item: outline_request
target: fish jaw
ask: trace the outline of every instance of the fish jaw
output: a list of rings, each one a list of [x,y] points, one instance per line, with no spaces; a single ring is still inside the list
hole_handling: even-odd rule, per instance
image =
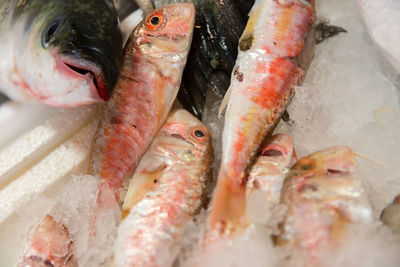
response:
[[[29,241],[29,249],[25,254],[23,259],[18,266],[59,266],[68,267],[77,266],[77,262],[72,253],[72,246],[73,244],[66,229],[63,225],[56,222],[50,215],[46,215],[40,224],[34,228]]]
[[[0,30],[5,38],[1,40],[0,46],[5,52],[0,55],[0,78],[1,90],[11,98],[15,100],[24,102],[28,101],[39,102],[58,107],[73,107],[91,104],[108,100],[111,91],[115,83],[120,68],[122,55],[122,39],[116,13],[113,6],[101,1],[94,0],[88,1],[84,4],[79,2],[49,1],[36,0],[29,2],[29,7],[25,7],[26,3],[22,3],[15,8],[21,9],[5,22]],[[88,19],[93,16],[93,10],[89,10],[93,5],[100,18]],[[96,31],[100,26],[101,30]]]
[[[297,65],[293,58],[299,57],[303,50],[306,36],[314,21],[314,7],[307,2],[301,1],[263,1],[257,0],[252,8],[247,26],[239,42],[239,55],[232,75],[230,87],[228,91],[230,96],[225,115],[225,123],[223,133],[223,146],[221,166],[216,189],[214,193],[210,222],[212,230],[218,224],[231,224],[233,226],[242,220],[233,218],[245,215],[245,203],[238,203],[245,200],[245,188],[249,168],[263,140],[274,127],[279,120],[294,94],[294,86],[298,85],[303,79],[305,71]],[[229,223],[228,221],[233,219],[235,222]]]
[[[372,211],[362,187],[361,181],[357,175],[354,153],[348,146],[336,146],[310,155],[299,160],[293,167],[286,179],[282,191],[281,202],[288,207],[287,217],[282,225],[282,233],[276,242],[281,245],[290,244],[304,253],[313,260],[318,260],[319,251],[326,247],[334,249],[346,234],[349,225],[357,223],[368,223],[372,221]]]
[[[125,215],[118,232],[114,261],[117,266],[167,266],[171,265],[177,254],[179,246],[177,245],[183,233],[184,226],[199,210],[202,204],[208,179],[208,175],[212,159],[211,137],[207,128],[199,121],[186,111],[179,110],[172,113],[157,135],[152,144],[143,157],[133,177],[124,202],[123,211]],[[191,135],[197,131],[197,135]]]

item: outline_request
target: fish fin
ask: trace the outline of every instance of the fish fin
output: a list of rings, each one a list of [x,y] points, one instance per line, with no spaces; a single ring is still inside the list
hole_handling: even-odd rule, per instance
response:
[[[294,147],[293,148],[293,155],[296,161],[298,161],[298,156]]]
[[[167,166],[162,164],[158,169],[153,170],[142,173],[137,174],[139,175],[134,175],[128,189],[124,202],[122,209],[123,209],[123,218],[129,213],[130,209],[146,195],[146,193],[153,189],[153,187],[159,182],[161,175],[162,177],[163,172]]]
[[[227,94],[225,94],[220,106],[218,114],[218,117],[221,118],[221,115],[222,113],[226,107],[229,101],[231,96],[232,89],[230,86],[228,90],[226,93]]]
[[[213,195],[209,225],[209,230],[206,236],[206,245],[214,243],[223,237],[245,229],[249,223],[247,218],[246,205],[246,184],[241,184],[236,180],[230,179],[226,176],[222,177],[218,177],[218,183]]]
[[[400,172],[400,169],[393,166],[389,164],[373,159],[367,156],[361,154],[357,152],[354,152],[355,156],[359,156],[358,157],[366,160],[371,161],[379,165],[381,165],[389,168]]]

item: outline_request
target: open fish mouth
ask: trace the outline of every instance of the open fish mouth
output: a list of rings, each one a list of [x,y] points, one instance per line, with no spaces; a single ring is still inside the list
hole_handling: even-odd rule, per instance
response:
[[[90,88],[91,94],[96,98],[100,98],[104,101],[108,101],[110,96],[109,93],[109,89],[106,82],[104,73],[101,68],[90,62],[83,60],[76,60],[71,58],[67,56],[61,56],[57,58],[56,66],[58,71],[69,78],[74,79],[80,79],[88,81]]]

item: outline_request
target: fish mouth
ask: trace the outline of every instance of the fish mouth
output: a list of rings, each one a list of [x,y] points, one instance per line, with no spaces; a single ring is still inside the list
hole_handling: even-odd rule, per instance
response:
[[[99,98],[104,101],[108,101],[110,97],[109,93],[109,89],[106,82],[104,73],[102,72],[101,68],[90,62],[83,60],[78,60],[72,59],[67,56],[58,56],[56,64],[58,70],[69,78],[76,79],[88,80],[89,81],[91,93]]]

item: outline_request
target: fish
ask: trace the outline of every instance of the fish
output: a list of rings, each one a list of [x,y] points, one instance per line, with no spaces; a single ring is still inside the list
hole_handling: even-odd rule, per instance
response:
[[[261,191],[265,193],[267,201],[272,204],[276,204],[280,202],[280,195],[283,183],[290,166],[293,160],[294,152],[293,142],[291,136],[287,134],[276,134],[271,137],[261,149],[260,153],[251,167],[247,181],[247,195],[251,194],[254,191]]]
[[[117,201],[121,199],[120,195],[125,191],[131,177],[140,159],[166,118],[170,110],[178,92],[192,37],[194,23],[195,11],[192,4],[181,3],[166,6],[150,13],[135,29],[131,35],[124,49],[124,59],[119,78],[111,98],[104,107],[92,150],[90,158],[89,172],[105,182],[115,193]]]
[[[294,86],[301,84],[307,69],[313,57],[315,42],[313,27],[315,19],[314,1],[307,1],[293,0],[289,1],[257,0],[250,12],[250,17],[246,27],[239,41],[239,54],[232,74],[230,86],[222,101],[220,113],[226,105],[225,119],[222,138],[222,158],[219,170],[217,184],[213,197],[209,222],[209,231],[216,232],[223,235],[225,231],[231,232],[238,228],[242,228],[241,218],[245,215],[246,199],[246,185],[249,169],[265,137],[270,134],[284,112],[294,94]]]
[[[300,252],[304,256],[307,263],[313,266],[322,266],[317,263],[322,259],[318,258],[322,249],[329,248],[334,249],[340,245],[340,241],[344,239],[349,230],[350,225],[372,222],[373,218],[372,209],[369,203],[360,178],[358,175],[354,151],[348,146],[334,146],[302,158],[294,165],[285,180],[281,194],[281,203],[287,206],[288,211],[285,219],[281,226],[281,233],[278,237],[276,243],[281,246],[288,245]]]
[[[0,92],[6,95],[11,99],[20,102],[38,102],[57,107],[74,107],[107,101],[117,80],[122,61],[122,39],[116,10],[111,0],[66,1],[50,0],[14,0],[10,1],[0,0]]]
[[[66,228],[61,224],[56,222],[52,216],[46,215],[42,221],[32,230],[28,243],[27,250],[17,266],[23,267],[30,266],[56,266],[73,267],[78,266],[77,261],[72,252],[73,250],[73,243]]]
[[[363,20],[366,29],[373,42],[382,54],[398,73],[400,73],[400,50],[399,45],[400,39],[400,33],[395,26],[400,24],[400,2],[397,0],[383,0],[379,1],[363,0],[357,0],[358,10]]]
[[[179,251],[179,242],[183,236],[184,227],[205,204],[210,183],[210,174],[212,159],[212,148],[210,131],[203,124],[187,111],[181,109],[172,112],[165,124],[163,125],[152,144],[143,157],[133,177],[123,205],[123,219],[119,227],[116,241],[114,258],[115,266],[171,266]]]
[[[391,229],[399,238],[400,236],[400,195],[396,196],[392,203],[390,203],[382,212],[380,220],[385,224],[384,225]]]

